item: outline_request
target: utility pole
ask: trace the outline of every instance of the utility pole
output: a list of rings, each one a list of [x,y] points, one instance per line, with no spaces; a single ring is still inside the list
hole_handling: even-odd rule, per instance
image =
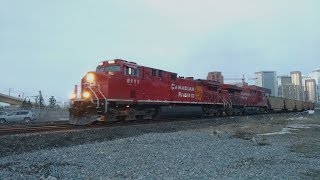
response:
[[[42,94],[40,90],[39,93],[39,119],[41,119],[41,112],[42,106],[41,108],[43,101]]]

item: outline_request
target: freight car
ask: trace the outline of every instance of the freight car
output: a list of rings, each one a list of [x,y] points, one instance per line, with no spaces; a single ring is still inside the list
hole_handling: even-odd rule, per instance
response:
[[[314,103],[309,102],[305,102],[296,100],[277,97],[268,96],[267,98],[268,108],[268,112],[288,112],[309,110],[314,109]]]
[[[284,98],[276,97],[269,96],[267,99],[268,106],[268,110],[271,111],[283,111],[285,108],[285,100]]]
[[[295,102],[295,100],[291,99],[285,99],[285,105],[284,110],[291,111],[296,111],[297,110]],[[298,109],[301,110],[303,109]]]
[[[81,79],[81,95],[78,99],[76,90],[72,101],[72,105],[70,109],[70,122],[73,124],[86,124],[97,120],[102,121],[123,121],[145,119],[152,119],[156,117],[176,117],[180,116],[195,117],[205,117],[229,115],[236,115],[256,113],[267,113],[271,111],[301,110],[312,107],[307,103],[272,97],[267,97],[265,91],[256,86],[247,86],[239,87],[208,80],[198,79],[191,77],[178,77],[176,73],[166,71],[139,65],[136,63],[118,59],[114,60],[104,61],[97,66],[96,71],[89,72]]]

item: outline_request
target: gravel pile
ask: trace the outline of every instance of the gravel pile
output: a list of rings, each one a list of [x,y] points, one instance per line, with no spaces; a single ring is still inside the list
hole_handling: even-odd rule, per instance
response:
[[[138,136],[123,138],[110,141],[79,145],[71,147],[64,147],[48,150],[41,150],[33,152],[5,156],[0,158],[0,179],[125,179],[230,179],[298,179],[320,179],[320,127],[315,125],[308,128],[296,129],[290,134],[263,136],[264,143],[258,143],[260,136],[252,138],[242,138],[233,134],[210,131],[206,129],[187,130],[169,133],[149,133]],[[298,120],[293,123],[303,123],[304,121]]]

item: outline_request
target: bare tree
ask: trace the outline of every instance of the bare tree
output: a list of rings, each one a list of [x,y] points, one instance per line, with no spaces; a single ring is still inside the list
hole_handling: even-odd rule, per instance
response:
[[[51,96],[49,99],[49,105],[50,109],[54,109],[56,106],[56,98],[55,100],[54,96]]]

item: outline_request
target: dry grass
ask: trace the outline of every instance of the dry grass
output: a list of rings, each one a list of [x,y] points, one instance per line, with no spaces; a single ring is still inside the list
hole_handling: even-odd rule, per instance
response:
[[[302,179],[320,179],[320,170],[316,169],[311,169],[305,172],[301,173],[302,177]]]

